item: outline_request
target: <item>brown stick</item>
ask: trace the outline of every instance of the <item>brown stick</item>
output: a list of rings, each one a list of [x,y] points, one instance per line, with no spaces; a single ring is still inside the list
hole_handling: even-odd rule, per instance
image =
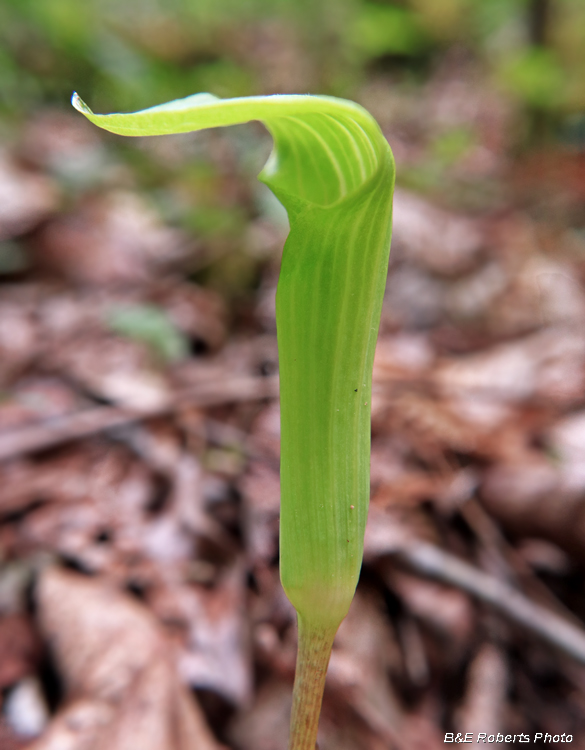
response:
[[[162,405],[142,411],[133,411],[117,407],[96,407],[12,430],[0,433],[0,460],[5,460],[47,449],[110,429],[130,424],[138,421],[171,413],[178,407],[186,404],[205,407],[224,403],[263,399],[276,396],[278,392],[278,377],[233,377],[220,380],[200,383],[197,387],[178,394]]]
[[[513,587],[485,573],[431,544],[413,541],[396,552],[398,558],[414,571],[453,586],[460,588],[479,600],[488,604],[513,621],[519,624],[581,663],[585,665],[585,630],[546,608],[533,602]]]

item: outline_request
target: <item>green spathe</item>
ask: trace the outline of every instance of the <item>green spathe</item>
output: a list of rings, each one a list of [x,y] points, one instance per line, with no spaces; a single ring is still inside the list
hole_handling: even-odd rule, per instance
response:
[[[375,120],[359,105],[333,97],[286,95],[221,100],[209,94],[199,94],[131,114],[96,115],[74,94],[73,105],[96,125],[121,135],[142,136],[184,132],[261,120],[274,138],[274,149],[259,178],[270,187],[288,211],[291,229],[284,250],[276,301],[281,393],[281,579],[286,592],[305,624],[334,631],[349,609],[360,571],[369,495],[370,417],[372,366],[388,263],[392,199],[395,170],[391,151]]]

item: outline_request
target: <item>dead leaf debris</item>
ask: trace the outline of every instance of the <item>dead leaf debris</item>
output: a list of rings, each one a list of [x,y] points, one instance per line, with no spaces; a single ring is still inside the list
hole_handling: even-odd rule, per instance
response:
[[[48,111],[35,117],[0,155],[0,678],[1,695],[0,748],[35,750],[285,750],[295,655],[296,619],[278,581],[279,457],[278,362],[272,309],[284,226],[254,204],[254,176],[240,169],[229,134],[138,144],[142,156],[179,174],[184,160],[206,158],[203,177],[166,186],[180,212],[192,201],[202,216],[211,202],[233,216],[235,230],[179,226],[140,185],[105,140],[69,114]],[[576,747],[585,744],[585,610],[582,573],[585,562],[585,268],[581,235],[569,221],[583,188],[576,178],[565,185],[554,222],[533,207],[534,162],[509,156],[510,109],[496,94],[480,98],[474,84],[446,66],[429,83],[424,98],[396,92],[382,74],[366,83],[361,94],[391,140],[406,175],[396,197],[395,241],[374,369],[371,501],[363,573],[354,604],[333,647],[319,742],[322,750],[442,748],[444,732],[571,733]],[[470,127],[476,135],[466,155],[444,173],[447,189],[414,189],[412,179],[426,157],[424,121],[436,128]],[[259,36],[253,63],[268,80],[268,57],[288,71],[295,40],[270,23],[231,41],[248,50],[247,34]],[[485,186],[482,210],[458,184]],[[548,175],[544,155],[538,177],[557,185],[561,171]]]

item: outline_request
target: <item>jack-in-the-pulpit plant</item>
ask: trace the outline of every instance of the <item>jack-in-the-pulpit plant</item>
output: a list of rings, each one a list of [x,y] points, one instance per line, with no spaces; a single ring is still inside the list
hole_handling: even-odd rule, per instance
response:
[[[314,750],[326,673],[334,636],[352,601],[362,563],[364,534],[369,500],[370,425],[372,367],[388,264],[395,169],[391,150],[374,118],[363,108],[349,101],[324,96],[280,95],[221,100],[209,94],[198,94],[131,114],[96,115],[74,94],[73,105],[96,125],[115,133],[131,136],[172,134],[261,120],[274,138],[274,149],[259,177],[275,194],[289,213],[290,231],[284,250],[276,300],[280,379],[281,425],[281,485],[280,570],[283,587],[298,613],[299,639],[289,750]]]

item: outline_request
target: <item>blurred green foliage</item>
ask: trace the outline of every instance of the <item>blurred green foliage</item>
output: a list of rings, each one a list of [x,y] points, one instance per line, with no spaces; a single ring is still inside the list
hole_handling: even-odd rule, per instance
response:
[[[365,101],[369,83],[391,93],[386,104],[394,110],[388,120],[411,131],[416,156],[400,166],[400,184],[425,193],[437,194],[471,208],[499,205],[502,191],[498,181],[466,179],[458,167],[487,136],[469,123],[460,124],[456,117],[437,130],[412,103],[426,94],[425,83],[452,49],[458,52],[449,59],[472,65],[478,80],[497,86],[514,104],[513,132],[506,145],[528,146],[544,133],[575,149],[585,149],[585,0],[123,0],[0,0],[0,132],[16,132],[36,112],[48,106],[68,110],[72,90],[78,90],[97,112],[132,111],[204,90],[225,97],[288,92],[328,94]],[[120,139],[85,149],[80,157],[57,149],[49,167],[68,197],[101,188],[108,166],[125,165],[117,177],[148,193],[164,221],[196,239],[186,265],[192,278],[235,298],[259,281],[258,267],[266,260],[259,251],[247,253],[250,220],[258,219],[280,227],[287,218],[273,197],[258,199],[248,185],[268,156],[271,140],[260,130],[244,126],[230,132],[229,141],[194,138],[174,150]],[[160,358],[172,358],[184,350],[178,333],[152,309],[138,310],[114,316],[111,323],[121,334],[143,339]],[[26,272],[28,255],[16,243],[0,246],[0,276]]]
[[[502,84],[526,103],[540,109],[552,109],[563,104],[566,100],[566,76],[554,52],[538,46],[526,49],[504,61],[501,66],[499,72]]]
[[[429,44],[429,38],[422,29],[415,14],[409,8],[393,5],[364,3],[356,15],[355,22],[348,29],[348,40],[361,54],[363,59],[367,60],[385,55],[398,55],[413,56],[422,52]]]
[[[206,89],[223,97],[267,93],[262,77],[261,39],[248,32],[256,26],[277,23],[296,34],[303,65],[310,67],[309,90],[349,95],[371,61],[386,57],[414,62],[441,52],[447,46],[464,45],[483,61],[494,77],[514,96],[532,107],[573,112],[585,109],[585,3],[581,0],[548,0],[547,50],[535,45],[531,35],[537,0],[298,0],[124,0],[4,0],[0,6],[0,107],[4,114],[16,115],[44,103],[65,105],[73,89],[80,89],[97,110],[128,110]]]

